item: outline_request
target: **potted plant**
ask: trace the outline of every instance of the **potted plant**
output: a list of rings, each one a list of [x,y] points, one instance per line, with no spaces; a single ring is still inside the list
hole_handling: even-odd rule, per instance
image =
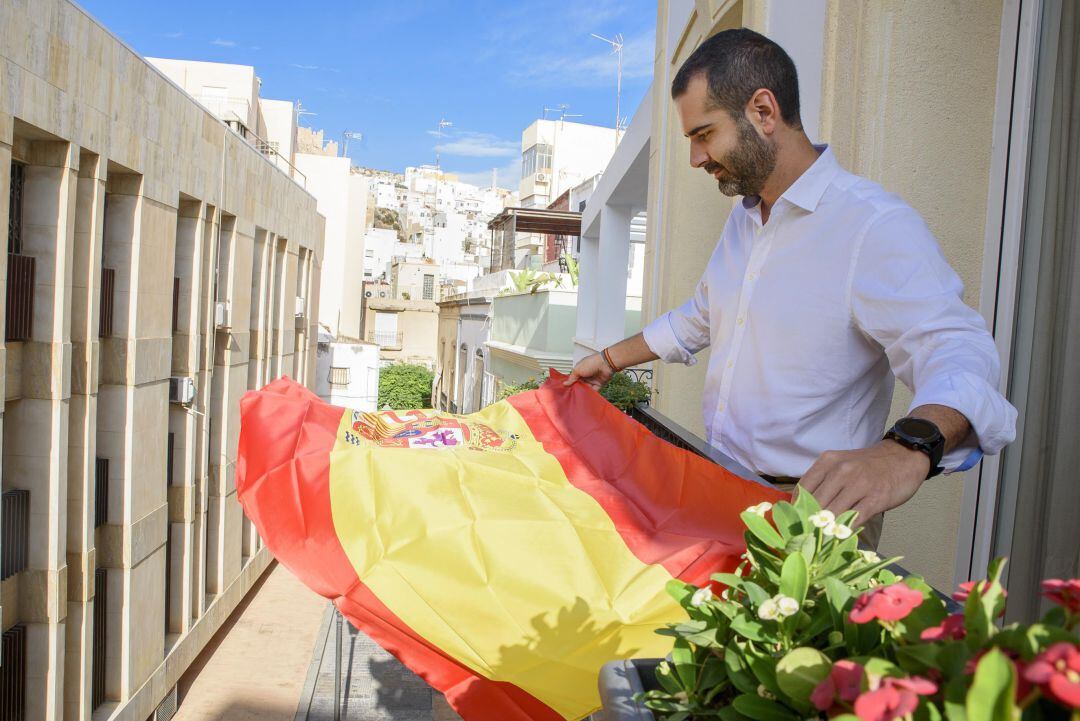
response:
[[[952,605],[916,576],[903,577],[890,569],[896,561],[859,548],[854,511],[837,516],[821,508],[810,493],[801,492],[793,503],[761,504],[745,510],[747,552],[736,572],[713,575],[714,584],[701,588],[673,580],[668,589],[686,611],[688,620],[658,631],[675,639],[670,658],[657,662],[653,681],[645,660],[606,666],[601,681],[605,721],[645,718],[646,709],[659,721],[717,718],[726,721],[794,721],[829,718],[845,721],[983,721],[1080,719],[1080,642],[1075,632],[1080,619],[1080,580],[1046,580],[1042,591],[1056,604],[1038,623],[999,625],[1007,596],[1000,582],[1003,561],[992,563],[986,580],[962,584]],[[619,701],[627,686],[622,677],[638,684],[632,707]]]

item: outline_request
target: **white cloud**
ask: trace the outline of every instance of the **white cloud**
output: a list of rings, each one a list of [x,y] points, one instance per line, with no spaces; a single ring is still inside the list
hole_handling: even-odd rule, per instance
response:
[[[515,191],[518,190],[520,179],[520,157],[501,167],[497,167],[497,186]],[[460,181],[484,188],[490,187],[492,182],[492,169],[464,172],[449,170],[446,171],[457,175]]]
[[[216,38],[209,44],[222,47],[235,47],[237,43],[233,40],[224,39]]]
[[[185,34],[181,31],[170,32],[165,34],[164,37],[171,39],[176,39],[180,38]]]
[[[303,70],[311,70],[309,71],[319,70],[319,67],[315,65],[309,65],[294,63],[290,63],[291,67]]]
[[[537,58],[528,63],[522,62],[510,72],[511,79],[532,83],[593,88],[616,84],[618,60],[608,45],[597,39],[588,37],[588,41],[595,44],[594,49],[587,52],[551,54]],[[623,48],[623,80],[651,78],[653,74],[654,46],[655,38],[650,32],[625,40]],[[589,48],[583,41],[582,48]]]
[[[451,134],[444,133],[443,137],[449,139],[437,145],[434,149],[443,155],[470,157],[512,157],[520,154],[520,142],[502,139],[491,134],[468,131],[462,131]]]

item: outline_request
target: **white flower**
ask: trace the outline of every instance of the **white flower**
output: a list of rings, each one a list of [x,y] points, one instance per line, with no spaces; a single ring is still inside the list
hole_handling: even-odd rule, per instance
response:
[[[826,526],[823,531],[824,535],[834,537],[840,540],[848,539],[852,534],[852,529],[848,526],[834,521]]]
[[[691,605],[695,607],[699,607],[713,600],[713,593],[711,588],[707,587],[699,588],[693,595],[691,601]]]
[[[758,617],[764,620],[775,620],[779,615],[779,609],[776,600],[771,598],[762,603],[758,610]]]
[[[881,558],[874,551],[866,550],[859,550],[859,553],[863,561],[871,564],[880,562]]]
[[[754,513],[760,516],[764,517],[767,512],[773,507],[773,504],[769,502],[762,502],[756,505],[748,507],[744,512]]]
[[[808,517],[810,521],[816,528],[825,528],[835,521],[835,516],[831,511],[823,510]]]
[[[769,700],[773,700],[777,697],[772,693],[763,685],[758,685],[757,692],[760,697]]]
[[[725,600],[730,600],[731,598],[730,591],[732,590],[729,588],[725,588],[721,593],[721,598]]]
[[[789,617],[797,613],[801,607],[799,603],[796,599],[781,594],[774,597],[773,600],[776,601],[779,614],[785,617]]]

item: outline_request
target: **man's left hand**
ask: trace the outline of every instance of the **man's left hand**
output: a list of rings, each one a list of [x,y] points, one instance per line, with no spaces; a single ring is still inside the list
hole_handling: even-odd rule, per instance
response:
[[[930,460],[926,454],[905,447],[891,440],[884,440],[869,448],[847,451],[830,451],[823,453],[801,479],[798,488],[812,492],[823,508],[838,514],[853,509],[858,512],[857,525],[862,525],[878,514],[902,505],[912,497],[926,478],[930,467]]]

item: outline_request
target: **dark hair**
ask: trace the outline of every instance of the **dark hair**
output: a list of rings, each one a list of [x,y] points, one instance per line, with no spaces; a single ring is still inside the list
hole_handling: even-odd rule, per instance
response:
[[[746,104],[757,90],[763,88],[771,91],[779,104],[782,119],[790,126],[800,128],[798,80],[795,65],[790,57],[777,43],[750,29],[740,28],[720,32],[702,43],[681,66],[672,83],[671,92],[673,100],[684,94],[691,80],[700,74],[704,74],[708,85],[710,102],[715,106],[727,110],[735,117],[740,117]]]

